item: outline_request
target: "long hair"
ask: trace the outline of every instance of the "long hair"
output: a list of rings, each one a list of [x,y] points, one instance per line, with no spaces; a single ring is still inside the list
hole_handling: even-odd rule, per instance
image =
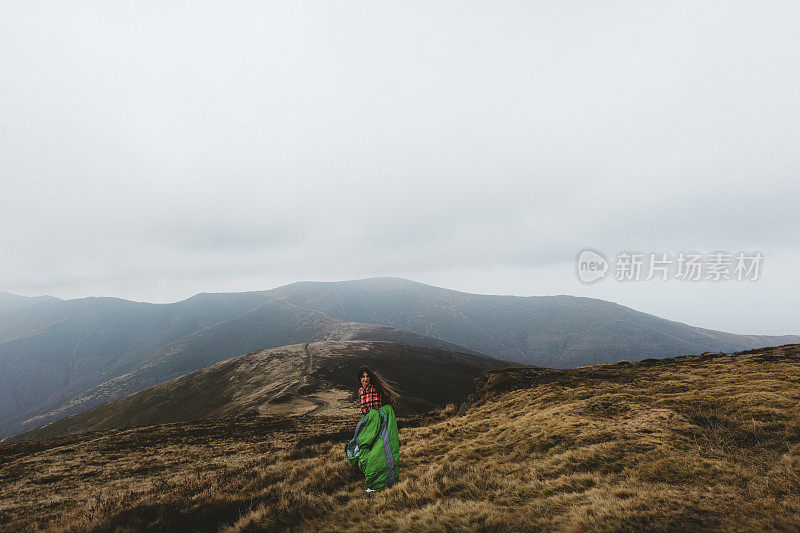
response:
[[[399,395],[389,384],[389,381],[373,371],[368,366],[361,366],[358,375],[359,382],[364,372],[366,372],[370,380],[370,384],[375,386],[382,398],[384,402],[392,406],[394,406]]]

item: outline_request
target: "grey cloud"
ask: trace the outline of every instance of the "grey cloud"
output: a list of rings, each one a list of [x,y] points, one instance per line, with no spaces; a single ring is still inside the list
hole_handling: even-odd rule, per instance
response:
[[[0,290],[71,297],[98,293],[160,302],[204,291],[261,289],[300,279],[344,279],[377,275],[403,276],[465,290],[501,293],[588,293],[657,311],[662,304],[677,316],[681,302],[665,303],[653,287],[589,289],[575,284],[571,263],[577,251],[590,245],[612,254],[630,248],[674,253],[686,247],[767,250],[781,277],[732,303],[723,293],[689,286],[674,293],[689,302],[702,292],[707,320],[726,313],[731,327],[741,328],[741,316],[783,294],[797,294],[798,282],[790,273],[798,251],[797,174],[800,169],[800,80],[792,67],[800,58],[796,24],[800,9],[794,2],[716,6],[709,4],[538,4],[510,2],[221,4],[213,2],[56,5],[41,1],[0,5],[0,169]],[[799,310],[786,299],[770,311],[778,322]]]

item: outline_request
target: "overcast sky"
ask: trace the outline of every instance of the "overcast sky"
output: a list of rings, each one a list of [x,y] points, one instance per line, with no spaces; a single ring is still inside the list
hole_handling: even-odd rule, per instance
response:
[[[800,334],[800,3],[794,2],[297,2],[31,2],[0,1],[0,290],[26,295],[113,296],[152,302],[176,301],[200,292],[261,290],[296,281],[395,276],[469,292],[523,295],[571,294],[607,299],[670,319],[738,333]],[[575,256],[586,247],[613,257],[624,251],[678,254],[682,251],[763,253],[758,281],[617,281],[611,277],[587,286],[576,277]]]

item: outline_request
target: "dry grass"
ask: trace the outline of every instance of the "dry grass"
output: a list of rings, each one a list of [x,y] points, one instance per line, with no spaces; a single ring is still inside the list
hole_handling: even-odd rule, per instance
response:
[[[800,522],[800,345],[772,349],[560,370],[514,369],[487,373],[479,384],[476,401],[463,417],[452,404],[423,418],[401,419],[401,479],[393,488],[366,496],[362,479],[343,458],[343,445],[359,416],[263,420],[251,424],[173,425],[0,446],[0,527],[10,531],[45,529],[58,531],[215,530],[234,532],[270,530],[410,530],[414,531],[491,530],[798,530]]]

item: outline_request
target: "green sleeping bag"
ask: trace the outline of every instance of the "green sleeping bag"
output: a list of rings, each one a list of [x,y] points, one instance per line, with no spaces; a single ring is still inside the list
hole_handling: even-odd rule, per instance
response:
[[[397,425],[395,415],[391,406],[386,405],[378,409],[370,409],[361,419],[356,427],[354,438],[345,444],[345,455],[352,465],[358,467],[365,477],[367,488],[376,490],[391,486],[397,481],[399,465],[399,441]]]

